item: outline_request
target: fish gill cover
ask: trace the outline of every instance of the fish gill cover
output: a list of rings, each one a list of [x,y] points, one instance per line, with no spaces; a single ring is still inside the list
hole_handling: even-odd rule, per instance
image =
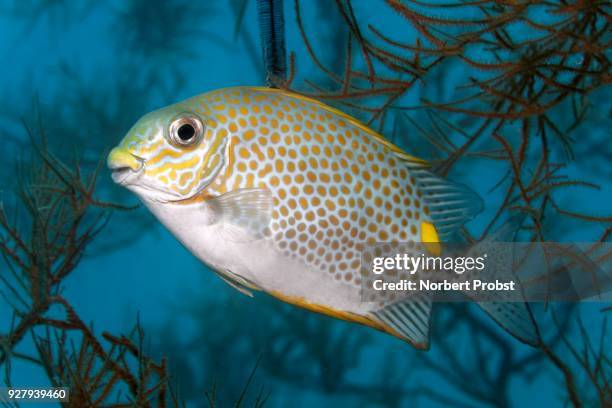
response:
[[[201,92],[236,85],[265,85],[325,102],[364,123],[407,152],[430,162],[430,172],[465,184],[484,198],[484,211],[461,229],[462,242],[484,242],[510,220],[520,220],[516,240],[524,242],[590,242],[585,251],[596,264],[609,269],[611,159],[609,5],[605,2],[452,2],[316,0],[198,2],[182,0],[75,2],[55,1],[9,1],[1,3],[3,80],[0,245],[3,261],[0,271],[0,363],[5,387],[67,387],[71,396],[64,406],[335,406],[608,406],[612,402],[609,303],[542,302],[530,305],[538,335],[536,347],[524,346],[491,322],[471,303],[436,304],[431,322],[431,347],[426,353],[369,329],[293,308],[261,294],[248,300],[214,278],[127,194],[112,186],[102,165],[105,155],[143,114]]]

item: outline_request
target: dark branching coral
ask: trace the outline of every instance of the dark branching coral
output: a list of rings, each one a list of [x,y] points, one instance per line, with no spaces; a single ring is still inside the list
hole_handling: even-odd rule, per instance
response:
[[[569,211],[559,206],[553,192],[564,187],[577,186],[597,188],[593,183],[568,178],[562,173],[566,163],[558,163],[553,153],[558,145],[571,155],[572,143],[570,135],[584,117],[588,106],[587,95],[610,82],[610,63],[606,51],[609,44],[605,37],[610,28],[607,10],[610,6],[603,2],[554,3],[550,2],[519,2],[503,3],[486,1],[431,5],[425,3],[390,0],[384,2],[407,20],[406,32],[417,34],[413,43],[401,43],[370,24],[363,28],[355,15],[351,1],[336,0],[336,6],[350,34],[345,53],[345,69],[343,75],[336,74],[319,59],[303,24],[299,1],[295,0],[298,27],[313,62],[335,85],[332,91],[325,90],[310,81],[305,81],[313,90],[309,94],[352,109],[370,124],[383,129],[386,121],[407,110],[428,109],[431,130],[421,130],[439,149],[433,160],[441,174],[447,174],[462,158],[485,158],[509,163],[508,173],[500,180],[499,187],[506,184],[508,188],[496,214],[480,237],[484,237],[498,220],[510,210],[527,213],[532,222],[532,239],[544,240],[548,237],[543,224],[546,216],[563,216],[608,225],[600,238],[607,237],[612,217]],[[418,107],[401,106],[398,102],[419,84],[430,85],[429,75],[447,60],[462,64],[470,73],[468,82],[456,88],[462,96],[450,101],[437,102],[424,98]],[[468,128],[452,121],[458,114],[468,117],[473,125]],[[449,132],[463,136],[459,144],[448,139]],[[568,120],[557,120],[559,110],[569,111]],[[498,146],[493,149],[474,151],[477,144]],[[468,19],[452,17],[461,15],[472,16]],[[536,162],[528,157],[540,157]]]
[[[419,356],[417,368],[434,373],[448,390],[455,390],[470,402],[466,405],[465,399],[455,398],[452,393],[443,394],[435,387],[426,385],[420,390],[428,399],[452,406],[470,406],[474,404],[501,407],[512,406],[512,383],[520,379],[528,383],[540,376],[547,374],[547,365],[542,364],[548,359],[561,371],[560,383],[565,383],[567,398],[574,406],[607,406],[612,398],[611,364],[610,353],[606,345],[611,337],[604,317],[600,333],[594,335],[588,332],[580,316],[580,306],[566,304],[557,306],[551,314],[553,318],[544,324],[540,323],[540,330],[549,334],[540,349],[524,350],[515,347],[513,340],[500,331],[494,329],[475,308],[468,305],[456,305],[444,308],[435,322],[433,334],[440,354],[434,356],[424,353]],[[449,330],[459,331],[466,343],[472,345],[461,355],[457,355],[457,343],[442,334]],[[579,329],[576,336],[570,335],[575,324]]]
[[[72,308],[64,300],[67,316],[65,320],[57,321],[47,325],[44,335],[35,335],[34,339],[40,363],[54,387],[67,387],[70,391],[69,407],[124,406],[166,406],[170,400],[173,406],[178,406],[178,400],[170,388],[165,359],[157,363],[143,353],[144,333],[140,325],[136,325],[130,335],[117,337],[105,332],[102,336],[105,344],[97,338],[93,331],[80,320]]]
[[[41,366],[46,372],[51,384],[70,388],[71,398],[65,405],[77,407],[106,405],[123,406],[149,406],[153,400],[156,406],[165,406],[167,401],[178,402],[169,391],[167,370],[163,359],[158,364],[142,352],[143,332],[138,324],[130,336],[114,336],[104,332],[100,340],[94,331],[82,321],[61,291],[66,279],[78,265],[87,247],[106,224],[110,210],[122,208],[116,204],[99,201],[94,197],[98,169],[89,174],[82,174],[79,164],[68,166],[45,150],[44,133],[41,127],[42,142],[31,161],[21,164],[15,202],[11,205],[4,196],[0,213],[0,250],[5,262],[0,274],[0,293],[13,310],[11,323],[0,336],[0,366],[5,366],[5,384],[11,386],[11,360],[20,359]],[[21,352],[19,346],[26,337],[32,335],[37,351],[32,355]],[[38,139],[30,129],[32,143]]]
[[[612,216],[595,214],[584,210],[585,204],[568,210],[560,202],[559,193],[570,187],[599,190],[598,184],[568,176],[576,144],[574,134],[594,108],[589,99],[592,94],[610,83],[609,39],[609,3],[601,1],[553,2],[502,2],[484,1],[439,3],[391,0],[381,1],[380,7],[387,6],[406,21],[405,30],[395,27],[391,34],[358,16],[357,1],[335,0],[335,6],[342,25],[349,33],[344,55],[344,70],[340,72],[324,62],[312,39],[317,27],[306,27],[302,7],[306,3],[294,0],[296,23],[311,61],[324,76],[315,82],[312,76],[304,80],[307,90],[300,92],[340,106],[361,118],[367,123],[392,136],[392,140],[401,145],[406,143],[398,133],[407,122],[429,146],[428,157],[436,172],[444,176],[458,168],[465,170],[477,160],[480,168],[488,163],[506,163],[506,169],[492,190],[504,189],[500,199],[486,203],[495,206],[494,214],[478,234],[463,232],[467,240],[483,240],[503,220],[520,213],[526,217],[521,238],[533,241],[563,240],[563,231],[558,227],[576,219],[584,225],[593,224],[599,232],[591,241],[608,242],[612,228]],[[556,327],[557,336],[544,339],[532,360],[547,359],[561,372],[568,399],[576,406],[610,403],[610,360],[604,349],[592,348],[587,330],[581,330],[579,336],[585,347],[578,353],[573,345],[576,339],[567,340],[566,326]],[[455,85],[450,98],[438,92],[437,99],[423,96],[415,107],[402,103],[414,93],[431,94],[448,66],[464,72],[465,82]],[[440,367],[440,374],[452,384],[461,384],[463,378],[473,378],[469,368],[487,361],[487,357],[475,357],[478,362],[460,360],[449,345],[444,361],[455,361],[455,374]],[[502,384],[507,384],[507,378],[490,377],[489,388],[497,390],[497,394],[483,394],[469,384],[462,388],[467,397],[485,404],[505,404]],[[477,320],[468,318],[466,322],[475,341],[497,343],[496,350],[510,350]],[[294,84],[297,68],[292,61],[287,88],[299,91]],[[579,384],[581,378],[587,378],[588,389],[595,390],[592,397],[586,397]],[[610,253],[597,254],[595,261],[609,263]],[[603,318],[601,343],[610,336]],[[552,304],[550,310],[541,316],[549,321],[557,306]],[[521,368],[501,367],[510,375],[516,375]],[[445,397],[435,390],[430,390],[430,399]],[[508,365],[515,365],[514,357],[506,355]]]

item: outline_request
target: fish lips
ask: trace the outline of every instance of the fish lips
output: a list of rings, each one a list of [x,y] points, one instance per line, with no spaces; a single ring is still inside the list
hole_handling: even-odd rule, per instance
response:
[[[112,178],[115,183],[122,185],[126,185],[131,184],[141,177],[144,172],[145,163],[144,159],[135,155],[125,148],[123,147],[115,147],[110,153],[107,159],[108,168],[112,171]]]
[[[139,168],[140,169],[135,170],[129,167],[123,167],[112,169],[111,168],[112,172],[111,176],[114,182],[120,185],[127,186],[125,185],[133,184],[141,177],[144,172],[144,165]]]

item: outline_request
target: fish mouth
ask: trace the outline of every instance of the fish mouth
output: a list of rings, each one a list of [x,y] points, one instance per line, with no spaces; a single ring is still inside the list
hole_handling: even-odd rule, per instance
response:
[[[131,168],[125,167],[121,168],[117,168],[112,170],[111,176],[114,182],[118,184],[123,185],[129,184],[139,177],[142,171],[133,171]]]
[[[112,178],[115,183],[122,185],[132,184],[136,180],[143,174],[144,168],[144,159],[141,158],[133,154],[123,147],[117,147],[110,152],[107,161],[107,166],[112,172]]]

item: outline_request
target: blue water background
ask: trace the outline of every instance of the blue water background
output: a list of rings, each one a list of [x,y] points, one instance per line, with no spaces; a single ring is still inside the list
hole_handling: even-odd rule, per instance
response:
[[[237,396],[260,354],[262,359],[250,396],[262,386],[270,393],[268,406],[409,406],[421,400],[421,406],[437,405],[417,394],[421,384],[432,386],[445,396],[465,397],[440,379],[439,373],[419,360],[420,353],[403,342],[372,330],[295,310],[258,294],[252,300],[231,289],[203,266],[141,207],[131,213],[115,214],[113,220],[66,283],[64,293],[84,320],[93,323],[97,332],[126,333],[139,318],[147,334],[147,347],[155,356],[168,355],[176,381],[192,406],[204,406],[203,392],[216,382],[224,403]],[[15,12],[18,3],[4,2],[0,10],[1,113],[0,124],[3,134],[2,163],[10,163],[30,145],[19,120],[32,118],[37,100],[52,147],[68,157],[75,150],[92,162],[109,151],[142,114],[199,93],[223,87],[264,84],[254,3],[248,6],[240,34],[234,35],[235,15],[230,2],[190,2],[171,0],[164,2],[76,2],[79,7],[62,3]],[[609,144],[603,143],[603,151],[579,145],[574,163],[567,172],[573,178],[584,178],[602,184],[601,191],[568,190],[558,196],[563,207],[576,211],[586,209],[595,215],[609,210],[612,194],[610,187]],[[512,379],[508,394],[513,406],[563,406],[560,375],[545,363],[534,376]],[[320,24],[330,6],[320,2],[302,2],[311,41],[321,50],[322,60],[342,62],[344,49],[327,46],[336,39],[330,24]],[[492,203],[502,192],[488,192],[508,165],[475,162],[471,168],[462,167],[450,176],[469,185]],[[437,79],[425,88],[418,84],[401,103],[414,106],[424,94],[451,99],[454,87],[468,76],[464,66],[446,64]],[[593,119],[577,129],[574,138],[600,144],[609,138],[610,99],[597,92],[590,97],[595,105]],[[392,34],[399,30],[409,37],[406,23],[383,6],[359,1],[356,14]],[[322,78],[310,62],[296,28],[292,2],[287,2],[288,49],[295,52],[299,78]],[[167,44],[160,27],[144,24],[142,37],[131,38],[143,18],[165,2],[169,10],[163,24],[183,25],[183,33]],[[564,221],[563,240],[590,241],[603,230],[599,226]],[[44,373],[29,365],[14,362],[13,384],[46,385]],[[470,342],[464,330],[436,333],[452,340],[458,359],[469,358],[471,348],[480,346]],[[110,183],[108,172],[103,172],[99,195],[126,203],[136,203],[136,198]],[[381,396],[337,391],[339,380],[356,385],[388,384],[390,389]],[[395,141],[409,152],[427,154],[420,138],[408,132]],[[283,377],[287,367],[268,359],[286,346],[288,364],[302,365],[296,378]],[[335,333],[350,334],[345,347],[325,351]],[[488,205],[483,215],[469,224],[471,231],[478,231],[496,208]],[[428,358],[442,365],[450,365],[434,340]],[[318,348],[319,361],[298,358],[307,348]],[[529,353],[529,347],[512,340],[513,353]],[[395,399],[391,392],[398,386],[415,391]],[[0,304],[2,329],[6,328],[9,314],[5,304]],[[601,305],[583,305],[584,316],[594,315]],[[130,4],[141,4],[141,10],[122,18]],[[342,375],[329,371],[339,366],[336,359],[344,359]],[[186,5],[186,10],[171,9],[171,3]],[[491,370],[500,369],[492,353]],[[291,324],[278,315],[290,315]],[[473,376],[483,374],[474,366]],[[483,318],[495,330],[501,330]]]

